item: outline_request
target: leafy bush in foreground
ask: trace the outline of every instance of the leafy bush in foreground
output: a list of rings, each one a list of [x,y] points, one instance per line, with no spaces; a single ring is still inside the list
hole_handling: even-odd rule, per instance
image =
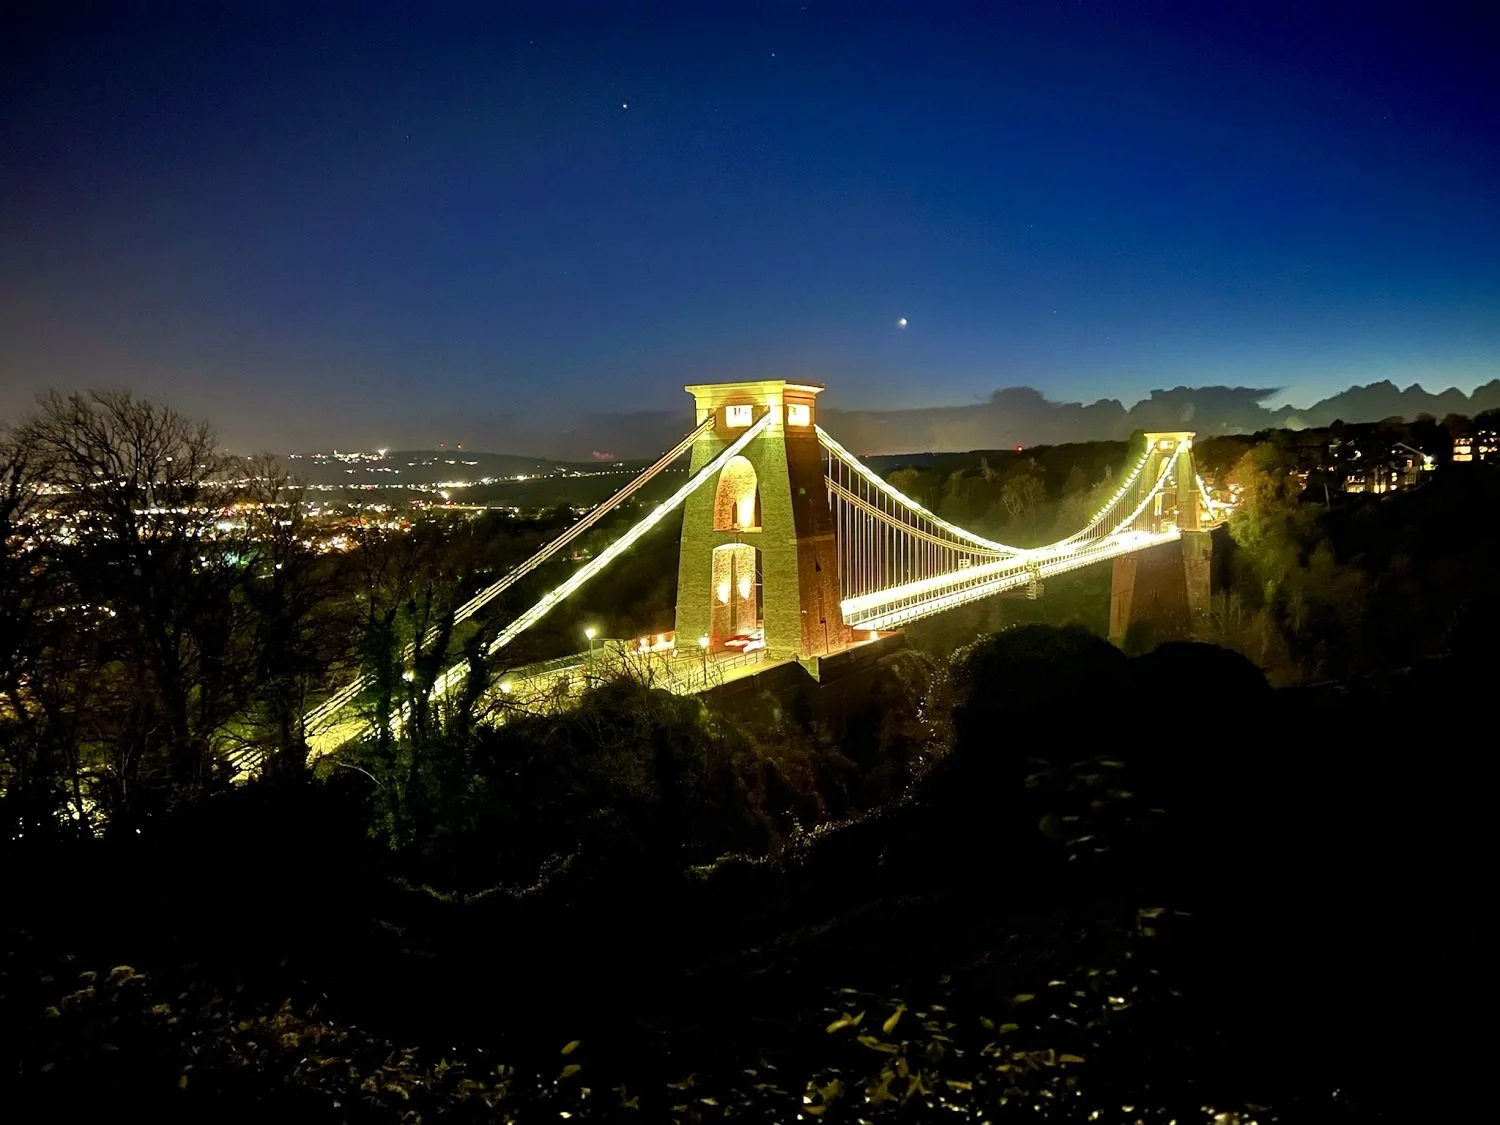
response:
[[[816,1007],[779,1018],[767,1037],[730,1063],[684,1051],[647,1072],[621,1073],[577,1041],[561,1045],[554,1069],[517,1070],[470,1048],[436,1060],[287,1001],[274,1010],[243,1011],[235,1000],[197,983],[175,994],[127,966],[79,975],[76,988],[49,1007],[20,1067],[23,1085],[66,1113],[92,1098],[102,1107],[128,1096],[133,1104],[167,1115],[263,1120],[272,1112],[300,1120],[365,1122],[602,1120],[747,1122],[928,1120],[956,1112],[963,1119],[1114,1123],[1192,1121],[1215,1125],[1351,1119],[1337,1095],[1289,1108],[1219,1101],[1225,1083],[1182,1040],[1184,1010],[1161,960],[1182,918],[1153,908],[1130,918],[1087,921],[1065,950],[1045,953],[1018,977],[1013,965],[985,962],[942,976],[931,986],[897,996],[849,988],[827,990]],[[1028,974],[1027,991],[1010,991]]]

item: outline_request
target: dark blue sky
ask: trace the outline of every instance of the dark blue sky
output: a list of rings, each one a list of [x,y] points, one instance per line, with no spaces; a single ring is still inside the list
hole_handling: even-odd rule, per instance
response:
[[[535,444],[582,412],[688,407],[683,382],[780,374],[827,381],[833,404],[857,409],[963,402],[1026,383],[1056,398],[1140,397],[1158,385],[1228,383],[1281,387],[1297,403],[1376,378],[1467,388],[1500,374],[1500,88],[1484,6],[1181,3],[783,3],[391,5],[140,5],[132,16],[54,0],[7,28],[0,64],[0,415],[13,416],[44,386],[129,385],[210,417],[236,445]]]

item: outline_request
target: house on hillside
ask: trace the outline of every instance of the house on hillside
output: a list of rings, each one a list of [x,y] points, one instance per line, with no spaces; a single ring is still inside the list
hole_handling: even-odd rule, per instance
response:
[[[1456,463],[1481,462],[1500,462],[1500,432],[1485,429],[1454,438],[1452,460]]]
[[[1385,494],[1415,487],[1436,468],[1434,456],[1404,442],[1380,442],[1375,434],[1370,434],[1365,437],[1330,441],[1330,455],[1339,470],[1344,492],[1354,494]]]

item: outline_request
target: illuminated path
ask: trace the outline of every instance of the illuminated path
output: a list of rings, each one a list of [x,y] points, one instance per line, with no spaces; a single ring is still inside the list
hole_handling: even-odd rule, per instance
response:
[[[1000,543],[948,522],[890,486],[814,422],[817,385],[765,380],[689,387],[698,405],[695,428],[659,460],[532,557],[460,608],[455,620],[464,621],[560,552],[685,454],[693,455],[688,478],[673,494],[524,612],[504,624],[486,649],[491,658],[636,544],[649,530],[677,509],[684,509],[677,629],[687,651],[659,665],[661,688],[695,692],[750,668],[837,651],[873,634],[997,594],[1023,590],[1036,597],[1045,579],[1168,543],[1200,531],[1223,515],[1193,468],[1191,432],[1153,433],[1117,491],[1077,532],[1053,544],[1026,549]],[[362,676],[304,716],[304,731],[314,758],[368,733],[363,701],[372,681]],[[538,699],[588,671],[585,656],[508,672],[494,689]],[[750,658],[725,659],[724,640],[762,624],[767,651]],[[468,672],[460,662],[439,677],[433,692],[438,701],[455,691]]]

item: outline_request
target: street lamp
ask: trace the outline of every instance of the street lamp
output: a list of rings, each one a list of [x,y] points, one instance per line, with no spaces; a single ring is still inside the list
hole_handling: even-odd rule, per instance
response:
[[[707,654],[710,641],[708,635],[701,635],[698,639],[698,644],[700,648],[703,668],[703,680],[706,688],[707,682]]]
[[[594,675],[593,665],[594,649],[594,640],[598,631],[595,625],[589,625],[584,630],[589,646],[585,669],[585,680],[592,682]]]

